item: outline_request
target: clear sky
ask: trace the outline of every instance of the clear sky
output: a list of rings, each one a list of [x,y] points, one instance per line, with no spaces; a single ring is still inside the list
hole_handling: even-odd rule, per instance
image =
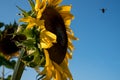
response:
[[[72,22],[71,27],[73,30],[77,38],[78,36],[79,40],[80,41],[74,41],[75,51],[74,49],[73,59],[69,61],[69,66],[74,78],[74,80],[120,80],[120,0],[63,0],[62,4],[72,4],[72,13],[74,14],[75,18]],[[18,20],[19,17],[16,14],[20,12],[15,6],[18,5],[27,10],[28,10],[29,6],[27,0],[1,0],[0,3],[0,21],[7,23],[13,22],[14,20]],[[36,77],[35,71],[34,71],[31,69],[26,69],[23,75],[23,76],[22,80],[35,80],[35,75]],[[103,14],[100,9],[102,8],[106,8],[106,12]]]

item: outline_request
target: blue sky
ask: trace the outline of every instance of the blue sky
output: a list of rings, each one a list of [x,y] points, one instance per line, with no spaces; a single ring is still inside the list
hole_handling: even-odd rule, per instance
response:
[[[75,36],[79,38],[79,40],[77,41],[73,41],[75,48],[74,52],[73,53],[73,59],[69,61],[69,66],[74,78],[74,80],[120,80],[120,0],[63,0],[62,4],[72,4],[72,13],[74,14],[75,18],[72,22],[71,27],[73,30],[75,34]],[[15,6],[18,5],[22,7],[22,8],[29,9],[29,5],[27,1],[28,0],[1,0],[0,5],[0,21],[7,23],[13,22],[14,20],[18,20],[19,16],[15,15],[20,12]],[[35,71],[31,69],[28,69],[24,72],[22,80],[35,80]],[[105,13],[103,14],[100,10],[101,8],[105,8],[107,9]]]

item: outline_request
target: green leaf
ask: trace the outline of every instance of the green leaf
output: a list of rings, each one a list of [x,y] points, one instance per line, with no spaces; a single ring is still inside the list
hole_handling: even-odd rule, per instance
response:
[[[22,59],[23,61],[30,62],[34,59],[34,56],[32,55],[27,55],[29,56],[24,56]]]
[[[0,28],[4,26],[4,23],[0,22]]]
[[[11,80],[12,76],[13,75],[8,75],[6,79],[3,80]]]
[[[33,39],[29,39],[24,41],[21,43],[25,46],[27,47],[25,48],[32,49],[33,48],[34,50],[35,44],[35,40]]]
[[[0,56],[0,66],[4,65],[5,67],[10,69],[14,69],[14,67],[16,63],[16,61],[14,60],[11,61],[7,60],[2,56]]]
[[[25,28],[24,33],[27,37],[29,39],[34,37],[34,35],[32,29],[26,29]]]
[[[31,52],[30,55],[24,56],[22,59],[22,60],[25,64],[26,65],[33,68],[37,66],[39,66],[43,67],[45,64],[45,58],[42,52],[40,53],[38,49],[34,49],[33,51],[30,51]],[[29,52],[29,50],[27,51]]]

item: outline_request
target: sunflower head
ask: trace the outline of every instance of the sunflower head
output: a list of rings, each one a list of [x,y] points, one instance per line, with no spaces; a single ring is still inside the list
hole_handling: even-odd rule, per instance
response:
[[[38,49],[43,52],[44,52],[43,54],[39,53],[37,54],[43,55],[45,59],[45,63],[43,71],[40,71],[39,73],[40,75],[44,75],[46,76],[42,79],[44,80],[48,80],[52,79],[57,80],[65,80],[69,79],[72,80],[72,76],[68,68],[68,59],[71,59],[72,57],[72,52],[74,49],[74,47],[72,43],[72,40],[77,40],[76,36],[75,38],[74,35],[74,34],[70,27],[71,20],[75,17],[70,13],[71,9],[71,5],[66,5],[62,6],[58,5],[63,1],[61,0],[38,0],[32,1],[34,0],[29,0],[30,4],[32,8],[33,9],[28,12],[26,12],[26,11],[19,8],[22,12],[22,14],[24,14],[23,18],[22,18],[18,21],[25,22],[26,26],[26,30],[31,30],[34,28],[38,30],[40,36],[36,35],[37,39],[37,42],[35,41],[37,44]],[[34,58],[38,58],[40,57],[36,57]],[[41,59],[40,60],[41,62]]]
[[[4,27],[5,29],[1,31],[0,38],[0,53],[1,53],[6,57],[4,58],[9,59],[14,56],[18,56],[19,54],[18,50],[19,52],[19,47],[17,46],[15,42],[18,41],[26,39],[25,38],[25,36],[20,34],[18,35],[15,34],[16,31],[18,26],[16,22],[13,23],[15,24],[8,24],[1,27]]]
[[[57,39],[56,38],[57,43],[54,43],[54,44],[51,48],[47,49],[49,53],[51,60],[52,60],[59,64],[63,61],[66,54],[68,42],[66,30],[63,18],[62,17],[58,11],[53,7],[51,6],[47,6],[43,12],[42,15],[41,19],[45,20],[45,26],[46,30],[47,30],[51,32],[56,35]]]

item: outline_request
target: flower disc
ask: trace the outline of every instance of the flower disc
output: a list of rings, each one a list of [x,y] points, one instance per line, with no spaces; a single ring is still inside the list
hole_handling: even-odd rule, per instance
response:
[[[53,43],[55,44],[50,48],[48,50],[50,57],[50,59],[54,61],[59,64],[63,61],[66,54],[67,48],[67,44],[68,46],[67,41],[68,43],[67,37],[66,30],[65,26],[64,21],[61,16],[57,11],[58,10],[56,10],[52,7],[46,7],[46,8],[43,13],[41,19],[44,19],[45,21],[45,26],[47,30],[53,33],[57,36],[57,43]]]

